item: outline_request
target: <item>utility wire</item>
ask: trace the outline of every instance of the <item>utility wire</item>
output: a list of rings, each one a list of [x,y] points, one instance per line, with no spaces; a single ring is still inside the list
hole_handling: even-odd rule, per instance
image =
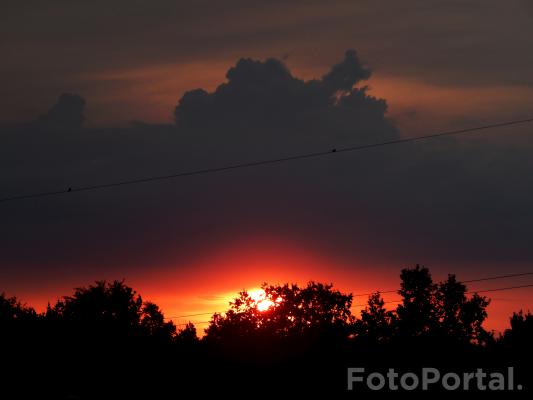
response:
[[[461,281],[461,283],[469,283],[485,281],[492,280],[509,278],[513,277],[517,277],[533,275],[533,272],[527,272],[523,273],[520,273],[504,275],[495,276],[482,278],[467,280]]]
[[[533,284],[529,284],[527,285],[515,286],[499,288],[490,289],[482,290],[470,291],[465,293],[471,294],[469,293],[483,293],[500,291],[513,290],[517,289],[533,287]]]
[[[201,313],[191,314],[179,316],[173,316],[169,318],[177,318],[175,319],[191,317],[196,316],[210,315],[215,314],[212,312],[208,312],[204,313]]]
[[[384,301],[383,304],[395,303],[399,303],[403,301],[401,300],[391,300],[389,301]],[[368,306],[368,303],[364,303],[366,304],[357,304],[351,306],[353,307],[364,307]]]
[[[460,281],[460,283],[470,283],[502,279],[516,277],[528,276],[533,275],[533,270],[532,272],[518,273],[514,274],[502,275],[495,276],[482,278]],[[369,296],[375,293],[355,294],[354,293],[353,297],[364,297]],[[398,290],[388,290],[386,291],[377,291],[381,294],[385,294],[394,293],[398,292]]]
[[[492,292],[503,291],[527,288],[533,287],[533,284],[527,284],[529,285],[525,285],[506,287],[490,289],[478,290],[466,291],[465,294],[472,294],[483,293]],[[391,301],[385,301],[384,304],[389,303],[398,303],[403,301],[401,300],[393,300]],[[356,305],[353,305],[353,307],[364,307],[368,305],[366,304],[360,304]],[[473,280],[476,282],[479,280]],[[482,279],[485,280],[487,279]]]
[[[353,146],[310,153],[297,154],[291,156],[248,162],[234,164],[220,167],[207,168],[176,173],[167,175],[153,176],[86,186],[74,187],[69,187],[65,189],[45,192],[40,192],[21,195],[16,195],[0,198],[0,202],[14,201],[33,198],[45,197],[70,193],[97,190],[114,187],[158,181],[219,172],[243,168],[247,168],[278,163],[319,157],[346,152],[351,152],[390,145],[412,142],[440,137],[471,133],[496,128],[529,123],[533,122],[533,117],[528,119],[514,120],[499,123],[437,133],[414,137],[393,140],[369,144]]]
[[[399,291],[397,290],[388,290],[386,291],[377,291],[372,293],[358,294],[354,294],[353,297],[365,297],[370,296],[376,293],[383,294],[396,293]]]
[[[212,321],[200,321],[192,323],[195,325],[204,324],[210,323]],[[181,323],[175,324],[173,325],[181,326],[185,326],[189,324],[190,322],[186,323]]]
[[[473,291],[468,291],[464,294],[481,293],[501,291],[513,290],[533,287],[533,284],[524,285],[507,287],[498,288],[481,290]],[[399,303],[403,300],[392,300],[390,301],[384,301],[383,304]],[[200,321],[192,323],[197,325],[209,323],[212,321]],[[365,307],[369,304],[356,304],[351,307]],[[200,314],[192,314],[188,316],[215,314],[213,313],[202,313]],[[180,323],[176,326],[184,326],[189,323]],[[179,318],[177,317],[170,317],[165,319]],[[186,317],[185,315],[181,317]]]
[[[490,289],[477,290],[473,290],[465,292],[465,294],[482,293],[501,291],[512,290],[533,287],[533,284],[529,284],[525,285],[513,286]],[[529,275],[533,275],[533,272],[529,272],[527,273],[513,274],[490,277],[469,280],[460,282],[460,283],[473,282],[501,279],[505,278],[521,276]],[[179,319],[191,317],[195,316],[212,315],[216,313],[222,313],[218,311],[211,312],[191,314],[178,316],[172,316],[166,319]],[[390,301],[385,301],[384,304],[391,303],[398,303],[402,300],[392,300]],[[356,304],[351,307],[363,307],[367,306],[367,304]],[[398,291],[385,291],[377,293],[387,293],[396,292]]]

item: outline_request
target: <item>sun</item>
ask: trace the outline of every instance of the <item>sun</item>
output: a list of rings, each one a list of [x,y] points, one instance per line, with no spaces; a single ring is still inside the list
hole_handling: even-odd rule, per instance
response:
[[[256,304],[256,309],[261,312],[267,311],[268,310],[276,304],[271,300],[266,298],[266,294],[264,290],[262,289],[254,289],[249,291],[248,292],[249,296],[253,299]]]

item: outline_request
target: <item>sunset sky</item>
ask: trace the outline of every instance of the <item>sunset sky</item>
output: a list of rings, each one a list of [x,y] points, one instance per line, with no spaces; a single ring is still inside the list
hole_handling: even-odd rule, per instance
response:
[[[346,0],[314,1],[51,0],[5,1],[0,4],[0,197],[78,187],[280,157],[533,117],[533,4],[532,0],[409,1]],[[430,268],[437,281],[454,272],[460,280],[533,271],[533,185],[533,137],[531,124],[333,156],[108,189],[0,203],[0,290],[39,308],[97,279],[123,279],[170,316],[222,311],[234,293],[269,283],[325,281],[355,294],[398,288],[400,269],[420,263]],[[491,293],[488,328],[503,330],[512,311],[533,309],[533,288]],[[533,276],[476,283],[470,288],[479,290],[533,283]],[[82,106],[72,96],[53,109],[61,93],[75,93],[85,100]],[[177,323],[208,321],[207,315],[177,319]],[[78,112],[85,116],[82,126],[72,126]],[[340,93],[347,97],[334,104],[330,99]],[[68,120],[68,130],[53,124]],[[354,304],[365,303],[366,297],[355,297]]]

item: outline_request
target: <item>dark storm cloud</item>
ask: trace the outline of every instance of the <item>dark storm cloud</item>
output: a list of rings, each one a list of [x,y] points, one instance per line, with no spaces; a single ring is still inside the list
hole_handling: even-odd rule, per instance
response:
[[[529,16],[530,4],[523,0],[477,0],[466,2],[458,0],[444,1],[434,0],[386,1],[364,0],[303,1],[295,0],[266,2],[257,0],[199,1],[182,0],[136,1],[117,0],[107,1],[17,1],[7,0],[0,7],[0,53],[2,57],[0,79],[5,95],[0,109],[4,110],[1,119],[14,119],[13,115],[28,115],[28,110],[44,106],[51,95],[68,90],[83,90],[87,96],[106,98],[116,82],[95,84],[101,74],[161,65],[235,60],[243,54],[261,57],[291,53],[291,61],[298,65],[326,68],[339,52],[355,44],[382,75],[421,80],[434,84],[460,86],[531,85],[533,26]],[[96,110],[103,113],[108,104],[93,104]],[[29,96],[33,96],[35,104],[27,105]],[[126,88],[132,82],[122,82]]]
[[[301,144],[303,139],[307,146],[311,146],[317,141],[325,145],[324,139],[334,136],[337,141],[342,138],[349,142],[365,140],[383,140],[395,137],[397,133],[385,118],[387,106],[385,101],[367,95],[365,87],[354,86],[370,77],[370,71],[362,65],[355,51],[351,50],[346,53],[343,61],[333,66],[330,71],[320,79],[305,82],[292,76],[290,72],[282,62],[271,58],[263,62],[250,59],[242,59],[226,73],[227,82],[219,86],[212,94],[200,89],[186,92],[175,109],[175,118],[178,128],[212,132],[221,129],[224,133],[217,136],[227,142],[228,136],[236,134],[260,143],[273,136],[277,139],[282,138],[285,142],[284,147]],[[354,138],[353,131],[360,131],[359,135]]]
[[[26,127],[3,134],[2,161],[6,192],[24,192],[96,184],[102,181],[121,180],[129,176],[147,176],[175,170],[194,169],[305,151],[314,151],[340,143],[352,144],[397,137],[397,132],[385,117],[386,102],[367,95],[364,87],[353,87],[370,76],[370,71],[361,65],[355,51],[348,51],[343,60],[321,79],[306,82],[294,77],[280,61],[272,59],[262,62],[244,58],[228,71],[228,81],[211,94],[199,89],[185,94],[176,109],[177,126],[159,126],[138,123],[132,129],[102,130],[78,130],[66,135],[64,129],[55,129],[57,124],[49,124],[46,131]],[[283,203],[268,207],[269,198],[276,197],[268,180],[280,180],[282,191],[294,191],[295,186],[265,170],[256,175],[247,171],[238,172],[233,178],[204,177],[197,182],[185,181],[176,193],[165,185],[152,188],[131,188],[132,203],[119,190],[106,199],[98,194],[79,197],[73,204],[67,199],[46,199],[35,209],[26,209],[24,204],[8,204],[6,216],[14,227],[4,239],[11,247],[12,262],[24,263],[15,256],[29,242],[40,249],[25,254],[32,261],[55,260],[64,267],[66,260],[59,253],[85,254],[84,246],[95,246],[96,250],[77,262],[93,265],[100,252],[112,260],[116,255],[139,259],[143,257],[137,250],[151,254],[149,235],[155,235],[175,244],[172,252],[190,240],[203,247],[210,234],[217,236],[226,224],[225,220],[237,209],[256,220],[256,228],[264,223],[262,216],[254,216],[258,206],[267,217],[282,211],[276,208]],[[62,96],[44,119],[59,122],[70,121],[72,114],[81,117],[83,101],[77,95]],[[160,222],[166,213],[174,209],[169,216],[175,231],[167,236]],[[299,171],[302,189],[317,178],[304,169]],[[135,244],[130,253],[118,244],[123,241]],[[208,203],[215,197],[220,199],[215,208]],[[115,220],[121,221],[111,227],[107,225]],[[188,196],[175,196],[184,191]],[[154,209],[154,202],[162,204]],[[237,226],[248,218],[241,218]]]
[[[64,93],[58,99],[57,103],[45,114],[36,119],[35,123],[40,126],[55,129],[72,129],[81,128],[83,122],[85,118],[84,115],[85,100],[80,96],[76,94]]]
[[[336,154],[328,157],[161,182],[8,203],[0,205],[2,254],[0,271],[2,280],[20,278],[20,271],[31,271],[32,279],[50,279],[66,274],[128,276],[131,271],[164,265],[182,265],[229,240],[267,235],[296,240],[308,247],[348,259],[362,259],[392,263],[394,269],[406,262],[448,262],[454,265],[469,263],[531,262],[532,190],[527,186],[533,167],[530,155],[533,143],[490,136],[462,141],[443,139],[433,142],[392,146],[351,154]],[[176,107],[176,125],[137,124],[127,129],[77,129],[67,134],[62,129],[34,130],[27,126],[2,133],[3,145],[0,150],[2,196],[84,186],[285,156],[398,138],[398,133],[386,116],[386,101],[368,96],[364,84],[371,71],[362,65],[355,52],[350,51],[320,79],[305,81],[293,76],[286,66],[275,58],[264,61],[243,58],[227,71],[227,80],[211,92],[198,88],[185,93]]]

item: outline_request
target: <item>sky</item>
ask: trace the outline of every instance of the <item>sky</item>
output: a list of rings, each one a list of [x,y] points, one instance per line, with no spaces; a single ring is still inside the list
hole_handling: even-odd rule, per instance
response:
[[[533,3],[529,0],[409,1],[185,1],[100,0],[6,1],[0,5],[0,137],[1,197],[105,183],[364,144],[531,117],[533,113]],[[533,171],[531,125],[495,129],[479,134],[383,147],[367,151],[179,179],[0,204],[0,289],[38,307],[96,279],[124,279],[146,298],[158,302],[169,317],[222,310],[234,292],[268,283],[326,281],[354,294],[398,288],[399,269],[419,263],[429,267],[438,281],[453,272],[463,279],[530,271],[533,259],[530,241],[533,225],[531,175]],[[511,311],[532,308],[531,289],[492,294],[488,328],[503,329]],[[475,284],[478,290],[533,282],[524,278]]]

